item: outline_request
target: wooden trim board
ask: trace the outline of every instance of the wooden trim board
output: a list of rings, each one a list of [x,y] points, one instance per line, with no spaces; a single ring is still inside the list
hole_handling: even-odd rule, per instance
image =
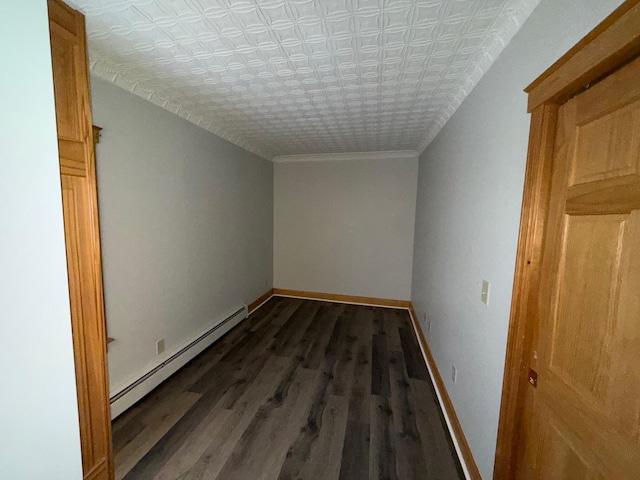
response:
[[[442,409],[464,471],[468,479],[473,480],[482,480],[482,478],[458,418],[456,412],[429,346],[412,304],[408,307],[414,329],[435,388]]]
[[[398,300],[359,296],[345,295],[324,293],[273,288],[273,295],[279,296],[292,297],[347,303],[369,305],[394,308],[410,308],[412,302],[405,300]]]
[[[269,289],[269,290],[252,302],[248,305],[248,314],[250,314],[254,311],[260,306],[267,301],[273,296],[274,290],[275,289]]]
[[[565,102],[586,86],[598,80],[640,53],[640,0],[627,0],[524,90],[528,95],[528,107],[530,112],[540,105],[551,102],[561,104]]]
[[[530,291],[536,291],[540,279],[539,275],[543,234],[551,178],[550,177],[558,107],[554,105],[541,105],[532,112],[528,157],[526,169],[519,238],[513,288],[512,300],[503,385],[494,470],[494,478],[511,478],[515,467],[521,416],[521,404],[528,385],[527,376],[528,352],[531,339],[529,333],[533,327],[518,319],[527,318],[529,312],[536,308],[535,299],[530,296]]]
[[[548,197],[551,179],[552,158],[557,124],[557,112],[560,105],[592,84],[618,69],[640,54],[640,0],[627,0],[615,11],[562,57],[525,90],[529,95],[529,110],[532,114],[520,229],[511,310],[494,471],[494,480],[513,479],[519,454],[518,449],[521,431],[525,397],[523,393],[530,350],[536,333],[534,312],[537,307],[536,293],[540,277],[539,273],[544,222],[548,208]]]

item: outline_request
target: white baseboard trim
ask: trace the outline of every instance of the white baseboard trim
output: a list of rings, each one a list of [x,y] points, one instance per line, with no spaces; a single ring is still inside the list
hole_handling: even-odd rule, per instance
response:
[[[306,300],[334,303],[363,306],[369,306],[381,308],[396,309],[406,309],[406,307],[399,307],[383,305],[379,305],[371,303],[354,302],[350,301],[331,299],[320,299],[311,297],[294,295],[282,294],[274,294],[274,296]]]
[[[406,302],[388,299],[379,299],[372,297],[361,297],[357,296],[350,298],[345,295],[339,295],[319,293],[287,290],[274,289],[273,296],[306,300],[355,305],[364,306],[369,306],[393,309],[406,309],[406,306],[386,304],[382,302]],[[366,301],[366,299],[371,300],[373,301]]]
[[[242,305],[215,322],[209,327],[171,351],[162,356],[148,366],[138,375],[111,392],[111,416],[113,420],[132,406],[166,380],[183,366],[212,344],[226,333],[248,317],[247,305]]]
[[[261,303],[253,309],[250,313],[251,315],[263,306],[273,298],[275,296],[272,294]]]
[[[442,395],[432,369],[432,366],[422,344],[419,340],[420,337],[417,325],[418,319],[414,317],[410,308],[406,308],[412,321],[412,326],[426,365],[440,407],[441,412],[442,412],[451,438],[466,479],[471,480],[472,478],[464,457],[451,421],[444,403]]]

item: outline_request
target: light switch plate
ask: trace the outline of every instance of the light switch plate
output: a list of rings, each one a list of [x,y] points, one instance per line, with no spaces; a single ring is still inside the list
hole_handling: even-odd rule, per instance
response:
[[[487,280],[483,280],[482,284],[481,299],[482,302],[487,305],[489,304],[490,290],[490,284]]]

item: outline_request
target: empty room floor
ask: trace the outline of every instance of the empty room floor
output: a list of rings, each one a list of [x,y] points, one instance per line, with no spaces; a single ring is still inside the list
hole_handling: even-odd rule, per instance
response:
[[[113,427],[116,479],[216,479],[233,480],[284,479],[326,480],[391,479],[464,479],[406,310],[400,310],[278,297],[274,297],[242,323],[202,353],[152,393],[114,421]]]

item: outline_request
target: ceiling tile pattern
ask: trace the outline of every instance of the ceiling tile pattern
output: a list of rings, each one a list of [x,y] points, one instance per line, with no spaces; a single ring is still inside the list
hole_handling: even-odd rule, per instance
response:
[[[540,0],[106,0],[72,0],[72,4],[86,15],[91,70],[97,75],[131,91],[248,150],[269,159],[279,155],[415,149],[420,153],[440,130]]]

